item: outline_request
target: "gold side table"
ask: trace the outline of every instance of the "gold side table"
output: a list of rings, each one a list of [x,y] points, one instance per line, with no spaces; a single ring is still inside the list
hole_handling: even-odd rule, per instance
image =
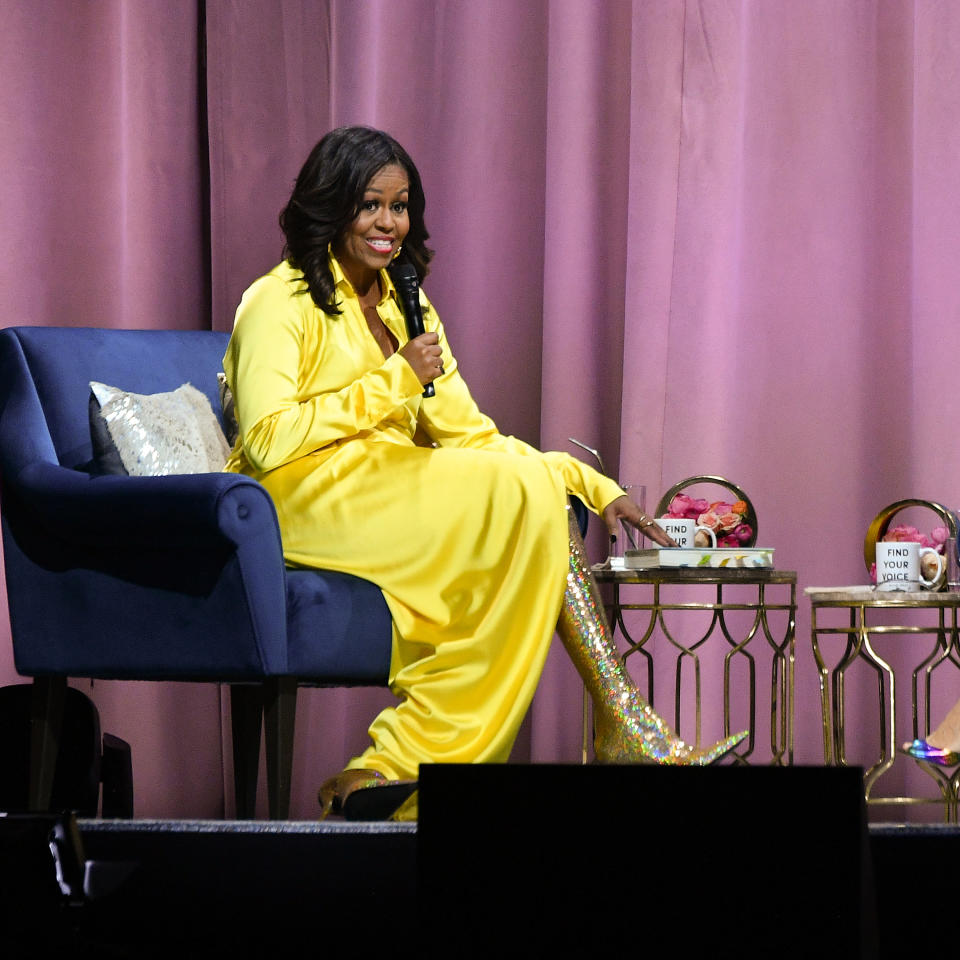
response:
[[[946,822],[957,821],[959,770],[951,776],[947,768],[921,762],[920,766],[932,779],[938,788],[938,797],[876,797],[873,790],[881,776],[892,767],[897,757],[896,692],[897,670],[878,653],[873,639],[883,636],[928,638],[927,645],[914,645],[919,660],[911,671],[912,734],[901,740],[925,737],[930,730],[930,692],[933,673],[953,666],[960,669],[958,650],[958,615],[960,592],[882,592],[868,586],[812,587],[804,591],[811,601],[811,631],[813,651],[819,673],[825,764],[847,765],[846,748],[844,679],[847,671],[858,659],[865,662],[876,672],[879,710],[880,758],[864,771],[864,790],[868,805],[943,805]],[[832,668],[826,664],[821,647],[822,638],[832,635],[845,638],[844,650]],[[844,625],[827,625],[831,608],[847,611]],[[892,611],[913,611],[915,623],[896,623]],[[922,715],[918,705],[924,703]]]
[[[731,733],[732,671],[736,658],[744,658],[748,674],[749,734],[745,748],[734,755],[745,764],[756,748],[756,681],[757,645],[750,647],[759,636],[761,649],[771,652],[769,733],[772,765],[792,764],[794,747],[793,709],[795,656],[796,572],[772,569],[666,568],[639,570],[610,570],[598,565],[593,572],[599,583],[611,586],[612,601],[607,610],[614,635],[619,631],[628,646],[621,658],[626,667],[632,657],[640,656],[647,666],[647,700],[654,706],[653,654],[645,648],[653,635],[664,636],[676,650],[674,728],[681,731],[681,692],[684,666],[693,666],[696,746],[701,747],[701,675],[700,650],[711,638],[722,641],[728,648],[724,656],[723,687],[725,736]],[[665,614],[672,611],[708,611],[711,615],[706,631],[692,643],[680,641],[666,621]],[[666,602],[662,594],[664,587],[713,587],[712,601]],[[582,758],[586,763],[591,736],[589,700],[585,695]],[[646,613],[632,636],[624,618],[626,610]],[[748,625],[738,630],[727,615],[733,611],[748,611]],[[778,611],[786,617],[782,633],[774,634],[770,614]],[[724,587],[750,587],[733,601],[724,598]],[[622,595],[626,591],[645,590],[646,596],[625,603]],[[771,602],[770,590],[787,594],[778,602]]]

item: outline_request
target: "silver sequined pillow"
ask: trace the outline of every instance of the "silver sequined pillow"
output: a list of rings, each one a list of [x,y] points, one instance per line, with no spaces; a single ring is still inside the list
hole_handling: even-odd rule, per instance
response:
[[[189,383],[170,392],[142,396],[91,380],[90,385],[93,397],[99,406],[98,417],[104,425],[124,471],[132,476],[152,476],[221,471],[231,451],[206,396]],[[95,460],[102,462],[106,451],[94,449]],[[97,445],[97,432],[95,424],[92,433],[95,449]],[[106,459],[113,452],[107,450]]]

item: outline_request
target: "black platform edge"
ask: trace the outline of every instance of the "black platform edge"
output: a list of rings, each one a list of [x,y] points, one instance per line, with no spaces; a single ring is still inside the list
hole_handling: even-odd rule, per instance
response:
[[[78,825],[82,833],[108,833],[119,832],[142,833],[167,833],[294,834],[417,834],[417,822],[365,821],[287,821],[188,819],[126,819],[78,818]],[[918,837],[935,838],[960,837],[960,824],[924,824],[904,822],[874,822],[867,825],[870,837]]]
[[[298,835],[339,837],[353,835],[380,835],[417,834],[416,822],[366,821],[277,821],[255,820],[184,820],[162,819],[122,820],[81,819],[77,822],[82,835],[127,833],[132,834],[216,834],[243,835]]]
[[[109,832],[119,830],[128,830],[134,832],[169,832],[179,830],[191,833],[217,832],[222,833],[339,833],[362,832],[417,833],[417,822],[314,820],[294,821],[146,818],[128,819],[81,818],[76,821],[82,830],[92,832]],[[891,822],[871,822],[867,827],[870,835],[887,836],[960,836],[960,824]]]
[[[907,838],[911,837],[936,838],[960,838],[960,825],[954,824],[922,824],[893,822],[869,823],[868,831],[871,838]]]

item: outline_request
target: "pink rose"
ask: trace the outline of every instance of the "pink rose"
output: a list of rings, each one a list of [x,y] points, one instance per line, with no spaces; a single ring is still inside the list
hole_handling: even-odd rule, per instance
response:
[[[753,535],[753,530],[750,525],[741,523],[733,530],[733,534],[740,543],[747,543]]]
[[[722,502],[714,502],[709,508],[719,516],[721,516],[732,511],[732,506],[730,503]]]
[[[719,521],[720,529],[726,531],[732,531],[740,522],[742,519],[739,514],[727,511],[719,516]]]
[[[887,542],[913,542],[925,547],[932,548],[943,554],[945,548],[945,542],[949,537],[949,530],[942,526],[934,528],[929,535],[921,533],[916,527],[901,524],[890,528],[882,539]]]
[[[684,517],[690,508],[692,502],[690,497],[681,493],[677,493],[672,499],[668,507],[668,515],[676,517]]]
[[[882,539],[886,542],[921,542],[923,536],[916,527],[902,525],[898,525],[890,528]]]
[[[697,521],[699,525],[707,527],[715,532],[719,529],[719,516],[711,510],[702,514],[697,517]]]

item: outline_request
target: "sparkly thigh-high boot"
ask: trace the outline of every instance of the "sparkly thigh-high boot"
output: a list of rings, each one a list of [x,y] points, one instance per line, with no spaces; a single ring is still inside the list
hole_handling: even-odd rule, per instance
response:
[[[746,737],[747,731],[727,737],[706,750],[698,750],[681,740],[654,711],[641,695],[619,659],[572,510],[568,508],[569,520],[569,567],[563,605],[558,624],[558,632],[593,701],[595,724],[595,752],[598,760],[607,763],[653,763],[677,765],[709,765],[724,756]]]

